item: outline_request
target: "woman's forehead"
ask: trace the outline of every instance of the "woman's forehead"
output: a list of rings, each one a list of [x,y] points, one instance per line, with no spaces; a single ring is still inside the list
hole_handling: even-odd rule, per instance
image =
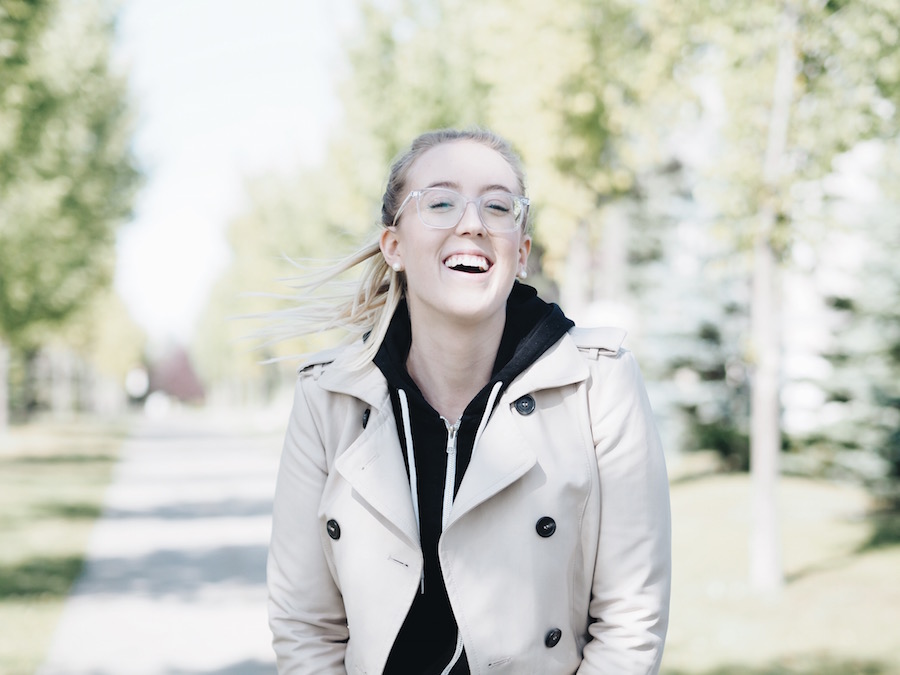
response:
[[[475,141],[464,140],[444,143],[429,149],[412,163],[406,182],[409,189],[419,189],[431,186],[453,187],[461,191],[470,190],[481,191],[503,187],[512,192],[519,191],[519,182],[515,172],[505,157],[495,150]]]

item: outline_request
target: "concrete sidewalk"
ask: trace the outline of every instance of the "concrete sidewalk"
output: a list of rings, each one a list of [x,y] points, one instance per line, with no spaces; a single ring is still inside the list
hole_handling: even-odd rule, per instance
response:
[[[183,418],[142,423],[125,446],[106,498],[104,513],[93,533],[84,572],[74,588],[57,629],[48,658],[37,675],[193,675],[198,674],[273,675],[275,670],[266,616],[265,564],[270,525],[270,510],[281,440],[280,432],[255,432],[205,418]]]

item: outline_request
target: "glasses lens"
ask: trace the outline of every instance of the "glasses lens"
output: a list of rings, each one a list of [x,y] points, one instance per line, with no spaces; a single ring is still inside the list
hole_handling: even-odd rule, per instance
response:
[[[496,231],[506,231],[516,229],[520,221],[522,210],[519,200],[506,192],[487,193],[481,197],[480,212],[482,221],[488,229]]]
[[[466,200],[459,194],[453,191],[439,188],[429,188],[419,192],[418,206],[420,218],[427,225],[434,228],[447,229],[456,226],[466,205]]]

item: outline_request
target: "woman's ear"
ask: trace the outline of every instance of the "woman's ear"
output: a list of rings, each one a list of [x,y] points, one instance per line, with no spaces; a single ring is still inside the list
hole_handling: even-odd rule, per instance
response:
[[[400,250],[400,243],[395,230],[387,228],[382,231],[380,236],[379,245],[383,256],[387,264],[396,271],[401,271],[403,268],[403,262]]]
[[[531,236],[527,234],[524,234],[521,239],[518,252],[519,254],[519,263],[520,269],[525,269],[527,264],[527,260],[530,253],[532,241]]]

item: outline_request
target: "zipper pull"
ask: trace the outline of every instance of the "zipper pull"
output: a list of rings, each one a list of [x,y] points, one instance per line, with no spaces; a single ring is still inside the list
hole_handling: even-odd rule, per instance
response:
[[[451,426],[448,421],[444,417],[443,419],[447,428],[447,468],[445,476],[445,480],[442,509],[442,532],[447,526],[454,497],[456,470],[457,433],[461,424],[461,417]]]
[[[456,448],[457,433],[461,424],[461,417],[452,425],[445,419],[443,417],[448,432],[447,441],[447,445],[446,450],[448,454],[455,454]]]

